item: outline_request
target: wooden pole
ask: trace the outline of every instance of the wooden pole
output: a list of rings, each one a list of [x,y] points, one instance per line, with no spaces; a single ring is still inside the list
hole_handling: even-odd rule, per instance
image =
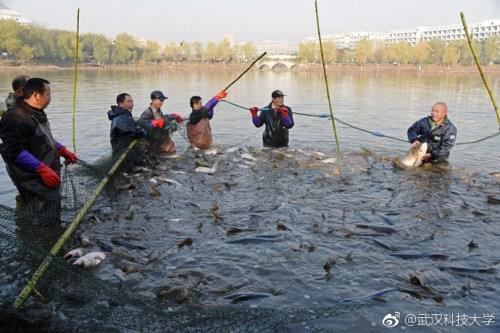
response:
[[[129,145],[123,152],[113,165],[106,175],[99,184],[85,204],[78,212],[68,227],[52,247],[50,251],[16,299],[14,303],[14,308],[19,309],[24,303],[36,286],[38,282],[48,269],[52,261],[65,243],[72,235],[76,230],[81,222],[92,206],[113,175],[117,170],[130,152],[138,142],[140,140],[136,139],[129,144]]]
[[[266,52],[264,52],[250,64],[250,66],[244,71],[234,80],[227,86],[222,90],[225,91],[226,91],[242,77],[261,59],[268,53]]]
[[[79,50],[79,26],[80,12],[80,8],[78,8],[77,13],[77,19],[76,42],[75,48],[74,71],[74,85],[73,89],[72,108],[72,135],[73,151],[76,152],[76,129],[75,125],[76,107],[77,84],[78,76],[78,72]]]
[[[337,154],[341,153],[339,141],[337,133],[336,126],[332,105],[328,80],[326,69],[326,65],[325,61],[324,56],[322,41],[320,29],[319,16],[318,11],[317,0],[315,0],[315,8],[316,16],[317,30],[319,42],[321,58],[325,83],[326,92],[329,106],[329,110],[332,124],[333,135],[336,143]]]
[[[483,70],[472,43],[472,38],[469,34],[468,28],[466,22],[465,17],[462,11],[460,14],[465,33],[469,47],[471,51],[474,61],[477,67],[482,80],[485,87],[487,91],[497,116],[497,120],[499,127],[500,132],[500,112],[497,105],[495,97],[484,74]]]

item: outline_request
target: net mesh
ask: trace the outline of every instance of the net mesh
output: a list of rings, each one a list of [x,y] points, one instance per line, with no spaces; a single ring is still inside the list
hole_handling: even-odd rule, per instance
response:
[[[162,301],[133,292],[119,284],[99,279],[92,273],[68,264],[60,256],[54,257],[50,266],[23,307],[16,311],[11,305],[39,265],[48,254],[49,250],[76,214],[93,195],[99,183],[107,175],[119,154],[108,153],[92,164],[81,161],[74,165],[65,165],[62,171],[61,206],[43,211],[34,211],[18,205],[17,209],[0,205],[0,264],[2,268],[0,272],[0,332],[50,331],[55,332],[237,332],[282,332],[293,331],[293,325],[307,325],[310,331],[322,331],[322,327],[315,327],[314,322],[352,311],[371,302],[370,300],[306,310],[299,308],[253,308],[246,306],[202,307],[192,308]],[[156,164],[153,156],[148,153],[148,142],[142,142],[129,153],[116,175],[142,168],[144,164]],[[114,176],[104,191],[100,193],[96,202],[84,220],[83,225],[97,222],[99,218],[96,212],[107,206],[121,186],[120,177]],[[64,253],[80,244],[82,235],[77,232],[60,251]],[[60,210],[61,223],[32,224],[33,220],[54,218]],[[185,135],[184,126],[178,126],[181,133]],[[154,135],[163,135],[166,133],[150,133]]]

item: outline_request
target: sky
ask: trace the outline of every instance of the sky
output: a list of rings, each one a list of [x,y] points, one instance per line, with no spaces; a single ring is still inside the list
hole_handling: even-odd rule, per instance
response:
[[[136,37],[155,40],[161,42],[199,41],[204,42],[221,40],[225,33],[233,33],[236,42],[271,40],[284,41],[295,43],[299,42],[304,38],[316,35],[314,0],[134,0],[3,0],[4,4],[17,11],[32,22],[51,28],[75,30],[76,8],[81,7],[80,31],[102,33],[112,38],[123,31]],[[340,32],[365,31],[388,32],[389,30],[425,26],[460,24],[459,12],[464,11],[468,23],[478,22],[487,19],[500,18],[500,0],[329,0],[318,0],[322,35]]]

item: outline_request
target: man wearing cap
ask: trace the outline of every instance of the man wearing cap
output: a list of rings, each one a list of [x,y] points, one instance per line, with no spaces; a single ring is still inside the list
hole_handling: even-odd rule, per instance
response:
[[[291,108],[285,105],[284,104],[284,96],[285,96],[281,90],[274,90],[271,95],[272,99],[271,103],[267,106],[259,110],[259,108],[255,106],[250,108],[253,124],[257,127],[266,126],[263,135],[263,143],[264,147],[275,148],[288,147],[289,139],[288,131],[294,126],[293,116]]]
[[[151,93],[151,102],[149,106],[142,114],[139,119],[139,123],[149,131],[153,131],[158,132],[159,135],[149,136],[150,142],[150,148],[153,153],[158,154],[174,154],[176,151],[174,143],[166,131],[161,131],[164,127],[166,121],[175,120],[179,123],[182,123],[182,116],[173,113],[165,115],[161,109],[167,97],[160,91],[158,90]]]

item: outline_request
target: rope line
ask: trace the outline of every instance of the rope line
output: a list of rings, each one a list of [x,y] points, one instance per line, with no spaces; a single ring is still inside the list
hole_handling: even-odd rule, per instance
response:
[[[369,130],[349,123],[338,118],[339,117],[334,117],[336,121],[344,125],[353,129],[373,135],[379,137],[407,143],[408,140],[385,134],[381,132]],[[500,128],[498,133],[497,132],[482,138],[470,141],[462,142],[457,143],[456,145],[467,145],[479,143],[487,140],[491,139],[500,135]],[[293,114],[303,116],[309,117],[329,119],[331,115],[327,114],[312,114],[297,112],[294,111]],[[244,110],[249,110],[249,108],[232,102],[227,100],[221,100],[224,102],[231,105]],[[263,111],[260,108],[259,111]]]

